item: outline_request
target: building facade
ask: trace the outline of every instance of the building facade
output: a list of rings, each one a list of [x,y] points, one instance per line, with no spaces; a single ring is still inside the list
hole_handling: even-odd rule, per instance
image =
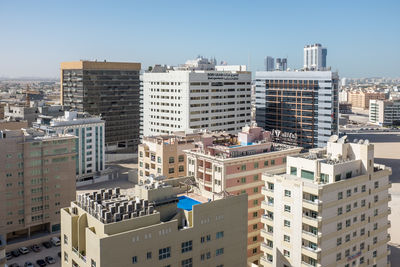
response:
[[[5,130],[0,132],[0,146],[2,150],[0,157],[0,175],[1,179],[0,194],[0,213],[2,217],[0,224],[7,242],[14,240],[23,240],[47,233],[52,233],[60,230],[60,208],[68,205],[71,200],[75,199],[75,137],[69,135],[47,136],[32,130],[23,130],[11,131]]]
[[[369,121],[375,124],[382,126],[396,126],[400,125],[400,100],[386,101],[388,100],[370,100],[369,109]]]
[[[139,74],[141,67],[141,63],[102,62],[82,61],[76,62],[65,62],[61,63],[61,104],[67,106],[74,110],[100,116],[105,122],[105,134],[106,150],[112,153],[118,152],[123,153],[136,152],[139,143],[140,105],[140,87]]]
[[[165,134],[170,134],[175,131],[206,128],[210,131],[225,131],[233,134],[251,120],[251,73],[246,71],[242,66],[223,66],[217,67],[211,66],[212,70],[199,70],[195,67],[187,67],[174,70],[147,72],[143,74],[143,136]]]
[[[193,132],[191,133],[182,131],[180,132],[175,132],[171,135],[147,136],[143,138],[142,144],[139,145],[139,159],[138,176],[139,184],[144,182],[149,176],[156,177],[162,176],[166,178],[173,178],[187,176],[186,161],[186,157],[184,150],[195,148],[196,142],[201,140],[202,132]]]
[[[188,167],[188,175],[194,177],[196,182],[196,190],[200,191],[205,197],[212,198],[214,193],[233,195],[248,194],[248,209],[246,217],[248,221],[247,252],[247,260],[249,264],[253,263],[258,264],[261,255],[260,246],[261,242],[260,231],[263,226],[261,222],[261,202],[264,198],[261,192],[261,188],[264,184],[261,179],[261,175],[264,171],[277,168],[285,164],[286,156],[297,154],[301,151],[301,148],[272,143],[271,133],[263,130],[259,127],[252,126],[250,127],[246,126],[238,135],[211,134],[208,138],[204,136],[202,142],[194,149],[185,151],[187,156]]]
[[[2,234],[0,234],[0,267],[4,267],[7,260],[6,255],[6,240]]]
[[[42,130],[48,135],[57,134],[70,134],[78,137],[75,141],[75,150],[77,151],[76,164],[76,179],[78,183],[80,182],[92,180],[94,182],[102,176],[102,173],[105,169],[105,122],[100,117],[79,113],[75,111],[66,111],[64,115],[65,116],[52,118],[48,116],[40,116],[34,124],[33,122],[33,127]]]
[[[274,71],[275,69],[275,61],[273,57],[269,56],[268,56],[266,57],[265,57],[264,61],[265,71]]]
[[[283,133],[292,134],[296,143],[304,148],[321,147],[325,146],[330,136],[338,133],[338,118],[339,114],[338,110],[339,106],[338,99],[338,74],[330,71],[286,71],[282,72],[256,72],[256,121],[259,126],[267,130],[278,130]]]
[[[308,70],[323,70],[327,68],[327,48],[323,48],[321,44],[313,44],[311,45],[306,45],[304,48],[304,65],[303,67]]]
[[[265,212],[261,219],[265,226],[261,233],[264,241],[261,247],[264,253],[261,262],[262,266],[315,266],[334,267],[371,266],[375,267],[390,266],[387,243],[390,239],[388,232],[390,225],[388,218],[390,211],[388,204],[391,198],[387,190],[392,186],[388,178],[392,170],[384,165],[374,164],[374,146],[367,141],[361,140],[357,143],[348,143],[346,137],[339,139],[333,135],[326,148],[311,149],[309,153],[288,157],[286,167],[280,171],[263,173],[262,178],[266,185],[262,189],[265,199],[261,204]]]
[[[348,94],[348,102],[352,104],[352,107],[367,109],[369,108],[370,100],[385,100],[386,98],[386,94],[382,92],[364,91],[349,91]]]
[[[121,195],[117,190],[106,190],[87,195],[78,195],[78,201],[71,203],[71,207],[62,209],[61,213],[62,221],[61,235],[62,239],[62,266],[99,267],[120,266],[180,266],[184,267],[199,266],[246,266],[246,248],[245,243],[247,231],[246,224],[247,196],[243,195],[227,197],[223,199],[213,201],[197,196],[195,201],[193,194],[189,196],[177,196],[174,187],[155,183],[140,186],[136,185],[134,194]]]

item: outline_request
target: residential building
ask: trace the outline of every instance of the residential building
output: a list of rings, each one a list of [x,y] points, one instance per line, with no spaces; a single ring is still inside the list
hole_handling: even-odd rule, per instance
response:
[[[389,179],[392,170],[385,166],[374,163],[374,145],[365,140],[360,140],[356,143],[349,143],[346,136],[339,138],[333,135],[326,147],[311,150],[307,153],[288,157],[286,167],[280,171],[270,172],[265,172],[262,177],[265,184],[262,191],[266,199],[261,204],[265,212],[261,219],[265,226],[261,233],[264,240],[261,248],[265,255],[261,258],[262,266],[317,266],[332,267],[369,266],[377,267],[391,266],[388,258],[389,250],[387,243],[391,239],[388,234],[390,209],[387,203],[392,199],[388,191],[391,186]]]
[[[274,59],[274,58],[270,56],[268,56],[264,59],[265,71],[274,71],[275,69],[274,64],[275,66]]]
[[[348,90],[340,90],[339,93],[339,102],[348,102]]]
[[[304,69],[311,70],[325,70],[327,67],[327,60],[326,62],[327,54],[327,48],[323,48],[322,45],[317,43],[317,44],[308,45],[304,46]]]
[[[176,188],[159,182],[144,185],[136,185],[133,193],[122,195],[118,188],[84,195],[78,195],[78,200],[71,203],[70,207],[61,210],[62,225],[61,234],[61,256],[62,266],[99,267],[120,266],[180,266],[184,267],[195,266],[246,266],[246,229],[247,195],[229,196],[223,199],[212,201],[198,195],[193,194],[177,196]]]
[[[339,105],[338,100],[338,74],[330,71],[293,71],[271,72],[260,71],[256,73],[256,121],[259,126],[267,130],[276,130],[293,136],[293,142],[305,148],[320,147],[325,146],[330,136],[338,133],[338,109]]]
[[[155,177],[162,176],[166,178],[173,178],[187,176],[186,161],[186,157],[184,150],[195,148],[196,142],[201,141],[202,132],[194,131],[181,131],[179,132],[175,132],[171,135],[167,135],[147,136],[143,138],[143,142],[139,146],[139,156],[138,177],[139,183],[144,183],[150,176]]]
[[[258,265],[261,254],[260,247],[261,242],[260,231],[263,226],[261,222],[261,202],[264,198],[261,192],[261,188],[264,184],[261,179],[261,174],[265,171],[271,169],[275,169],[285,164],[286,156],[298,154],[302,148],[273,143],[271,133],[263,130],[259,127],[253,125],[243,127],[243,130],[236,135],[225,134],[223,133],[217,135],[213,133],[208,136],[203,136],[202,142],[197,144],[197,148],[185,151],[187,156],[188,168],[188,175],[194,177],[196,182],[195,192],[199,191],[203,195],[208,198],[212,198],[215,193],[233,195],[248,194],[248,213],[246,217],[248,221],[247,252],[247,260],[249,264],[253,263]]]
[[[139,138],[140,106],[140,87],[139,74],[141,67],[140,63],[79,61],[77,62],[65,62],[61,63],[61,104],[67,106],[74,110],[100,116],[105,122],[105,134],[106,152],[115,153],[122,153],[137,152],[137,147],[140,142]]]
[[[187,129],[200,129],[204,128],[210,131],[225,131],[233,134],[251,120],[251,73],[246,70],[245,66],[216,66],[211,62],[206,63],[204,58],[194,62],[189,61],[186,65],[173,69],[155,67],[152,71],[143,73],[143,136],[165,134],[170,134],[175,131],[183,131]]]
[[[6,255],[6,241],[3,235],[1,233],[0,236],[0,267],[5,267],[5,264],[7,260]]]
[[[28,121],[28,126],[31,127],[33,122],[35,122],[39,115],[56,116],[61,116],[64,112],[64,108],[58,105],[50,106],[38,106],[37,103],[32,103],[32,106],[18,105],[13,105],[7,104],[4,108],[4,117],[15,121],[24,120]]]
[[[348,102],[352,104],[352,107],[360,108],[364,109],[368,109],[369,107],[370,100],[375,100],[373,99],[380,100],[385,100],[386,98],[386,94],[382,92],[364,91],[359,90],[355,91],[356,90],[352,91],[348,91]]]
[[[395,100],[391,101],[385,100],[370,100],[369,111],[369,121],[375,124],[382,126],[396,126],[400,125],[400,100]]]
[[[104,177],[105,163],[105,122],[100,117],[74,111],[65,111],[64,116],[60,117],[43,116],[39,115],[37,122],[33,123],[33,127],[41,130],[49,135],[56,134],[70,134],[78,137],[75,141],[75,150],[77,151],[76,164],[76,180],[78,185],[83,182],[84,185],[86,181],[97,182],[101,181],[109,177]]]
[[[75,136],[61,135],[47,136],[31,129],[23,129],[14,131],[4,130],[0,131],[0,146],[2,150],[0,154],[0,197],[0,213],[3,217],[0,221],[0,226],[3,230],[7,243],[21,241],[38,236],[43,236],[43,233],[53,233],[60,230],[60,208],[68,205],[71,200],[75,199],[75,159],[76,155],[75,146]]]
[[[28,122],[23,120],[21,121],[17,121],[8,119],[6,120],[0,120],[0,130],[19,130],[23,128],[28,128]]]

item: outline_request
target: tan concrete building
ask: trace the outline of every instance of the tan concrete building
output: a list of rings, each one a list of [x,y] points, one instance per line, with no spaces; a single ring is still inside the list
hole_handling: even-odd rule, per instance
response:
[[[0,120],[4,119],[4,108],[6,104],[2,103],[0,103]]]
[[[201,266],[246,266],[247,200],[247,195],[231,196],[221,200],[209,201],[201,196],[193,194],[177,196],[175,188],[161,183],[153,183],[145,185],[136,185],[134,195],[121,195],[119,189],[101,191],[79,196],[77,202],[72,202],[70,207],[61,210],[62,226],[61,232],[62,242],[62,266],[98,267],[153,266],[180,266],[184,267]]]
[[[308,153],[288,157],[286,168],[279,171],[263,173],[263,179],[265,186],[262,191],[265,197],[261,207],[265,210],[262,220],[265,226],[261,233],[264,241],[261,247],[264,253],[261,262],[262,266],[307,266],[332,267],[369,266],[376,267],[390,266],[388,244],[389,239],[388,230],[390,223],[387,218],[391,211],[388,207],[388,203],[391,199],[388,189],[392,186],[388,178],[392,170],[384,165],[374,164],[374,146],[367,141],[361,140],[357,143],[348,143],[346,137],[339,139],[333,135],[325,148],[312,150]]]
[[[6,239],[7,243],[21,241],[46,233],[52,233],[60,230],[60,208],[68,206],[70,201],[75,198],[75,137],[69,135],[45,136],[41,133],[31,130],[18,130],[14,131],[2,130],[0,134],[0,147],[2,151],[0,155],[0,212],[1,216],[0,223],[0,228]]]
[[[370,100],[376,99],[379,100],[383,100],[387,99],[385,93],[380,92],[364,91],[349,91],[348,94],[348,101],[352,106],[353,107],[367,109],[369,108]]]
[[[26,121],[14,121],[4,120],[0,120],[0,130],[19,130],[22,128],[28,128],[28,122]]]
[[[233,195],[248,194],[248,209],[246,217],[248,221],[247,252],[247,260],[249,265],[253,263],[257,265],[262,254],[260,249],[261,241],[260,231],[263,227],[261,220],[261,216],[264,212],[261,208],[261,203],[264,197],[260,191],[264,183],[261,179],[261,174],[267,170],[279,168],[284,165],[287,156],[300,153],[302,148],[287,145],[277,144],[272,142],[271,133],[254,125],[243,127],[242,131],[235,135],[224,134],[204,136],[202,142],[198,144],[197,148],[185,151],[188,163],[188,175],[193,176],[196,182],[196,189],[205,196],[211,199],[215,193],[223,195]]]
[[[190,132],[178,131],[180,132],[175,132],[171,135],[161,135],[144,137],[142,142],[139,146],[139,160],[138,175],[139,183],[143,183],[149,176],[155,176],[153,177],[163,176],[167,178],[173,178],[185,176],[187,175],[186,164],[186,156],[183,151],[187,149],[191,149],[195,147],[195,143],[201,140],[202,133],[196,132],[188,133]]]

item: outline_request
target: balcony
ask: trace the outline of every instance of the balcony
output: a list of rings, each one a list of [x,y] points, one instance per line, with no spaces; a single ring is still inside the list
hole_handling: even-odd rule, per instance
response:
[[[303,199],[303,207],[313,211],[317,211],[318,212],[322,210],[322,201],[317,199],[313,200]]]
[[[206,168],[205,170],[207,174],[212,174],[212,169],[210,168]]]
[[[322,265],[318,264],[311,264],[304,261],[301,262],[303,266],[312,267],[318,267]]]
[[[307,256],[318,260],[319,258],[320,260],[321,253],[321,249],[317,247],[318,248],[314,248],[316,249],[306,246],[302,245],[302,253]]]
[[[86,258],[85,251],[83,251],[80,253],[77,248],[73,247],[72,246],[72,251],[79,256],[79,258],[85,262],[86,264]]]
[[[204,172],[204,168],[202,166],[198,166],[198,171],[200,172]]]
[[[268,230],[262,229],[261,230],[261,237],[266,238],[271,238],[273,237],[273,233],[271,232],[266,231]]]
[[[261,245],[261,247],[265,248],[269,250],[272,250],[273,248],[273,247],[264,242],[262,242]]]
[[[261,190],[262,190],[262,194],[265,195],[273,195],[274,190],[272,189],[270,189],[264,186]]]
[[[388,214],[391,214],[391,207],[388,207]]]
[[[266,210],[271,211],[273,212],[273,208],[274,204],[273,202],[262,201],[261,206],[262,209]]]
[[[272,259],[268,259],[266,256],[262,256],[260,257],[261,263],[265,266],[267,266],[273,263]]]
[[[269,216],[265,214],[264,215],[263,214],[261,218],[261,222],[263,222],[264,224],[263,220],[266,221],[265,223],[270,222],[270,223],[273,222],[273,218],[269,217]]]
[[[303,222],[314,227],[319,228],[320,225],[322,220],[322,217],[319,216],[313,217],[303,214]]]

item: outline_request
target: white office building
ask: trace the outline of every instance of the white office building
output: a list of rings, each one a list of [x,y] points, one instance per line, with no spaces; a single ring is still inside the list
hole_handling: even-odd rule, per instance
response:
[[[382,126],[396,126],[400,125],[400,100],[393,100],[391,101],[387,100],[383,100],[371,99],[369,106],[369,122]]]
[[[286,168],[281,171],[267,172],[261,177],[265,182],[265,187],[261,190],[265,197],[262,206],[265,212],[261,219],[265,227],[261,232],[261,236],[265,239],[260,249],[265,253],[261,258],[261,266],[292,266],[341,267],[364,266],[379,267],[390,266],[388,243],[391,239],[387,232],[390,225],[388,217],[391,211],[387,203],[392,199],[388,191],[391,186],[389,179],[391,168],[374,163],[374,146],[365,139],[350,144],[345,137],[332,136],[326,147],[312,150],[308,153],[295,156],[288,156]]]
[[[64,116],[55,118],[48,116],[39,116],[37,122],[33,123],[33,127],[44,131],[48,134],[72,134],[78,137],[76,140],[76,151],[78,152],[78,156],[76,159],[76,172],[78,185],[82,185],[86,183],[97,182],[102,181],[109,178],[105,174],[105,122],[99,117],[76,112],[77,111],[65,111]]]
[[[188,129],[207,129],[211,131],[225,131],[229,133],[235,133],[251,121],[251,72],[246,71],[246,66],[241,65],[233,66],[227,65],[215,66],[213,61],[206,63],[202,57],[197,60],[189,61],[183,66],[174,69],[165,67],[156,66],[152,72],[144,72],[143,77],[143,136],[166,134],[170,134],[175,131],[180,131]]]
[[[322,70],[326,68],[327,66],[327,60],[326,62],[327,54],[327,48],[323,48],[321,44],[314,44],[310,45],[306,45],[304,48],[304,68],[310,70]]]

